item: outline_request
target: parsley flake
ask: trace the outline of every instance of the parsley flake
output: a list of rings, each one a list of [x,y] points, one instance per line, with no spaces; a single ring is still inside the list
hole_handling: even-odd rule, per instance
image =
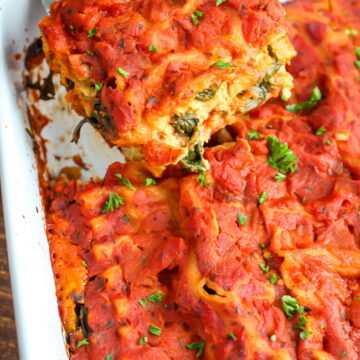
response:
[[[325,140],[324,144],[327,145],[332,145],[332,142],[331,141],[327,139],[328,140]]]
[[[268,164],[282,173],[286,173],[289,171],[293,173],[297,170],[297,166],[295,164],[299,161],[295,154],[292,150],[288,148],[288,144],[280,142],[275,136],[271,136],[267,138],[267,142],[270,153],[268,160]]]
[[[142,299],[137,302],[144,308],[146,308],[146,299]]]
[[[234,340],[232,341],[237,341],[238,339],[234,333],[232,332],[230,332],[226,335],[228,335],[228,338]]]
[[[95,83],[95,89],[97,92],[101,91],[101,90],[103,87],[103,83],[99,82],[100,83]]]
[[[205,341],[201,341],[197,343],[196,342],[192,342],[192,343],[186,345],[187,348],[192,350],[193,349],[198,349],[197,354],[196,352],[196,357],[198,358],[202,356],[204,351]]]
[[[327,131],[326,128],[322,127],[320,127],[320,128],[316,130],[315,134],[319,136],[323,134]]]
[[[326,323],[322,323],[320,327],[323,329],[327,328],[326,327]]]
[[[340,353],[340,358],[345,358],[347,355],[348,354],[344,351],[342,351],[341,355]]]
[[[196,10],[193,15],[192,13],[190,16],[191,19],[195,25],[198,25],[200,22],[198,18],[203,16],[204,13],[202,11]]]
[[[247,221],[248,217],[244,215],[240,214],[237,214],[237,220],[240,225],[246,226],[247,224],[246,219]]]
[[[108,354],[105,359],[106,360],[113,360],[113,355],[112,354]]]
[[[283,310],[287,316],[291,318],[298,309],[299,307],[297,300],[297,299],[294,298],[288,295],[285,295],[281,297],[282,305]]]
[[[275,342],[276,340],[276,335],[274,334],[269,337],[270,341]]]
[[[155,303],[161,302],[162,299],[164,295],[162,294],[164,293],[159,292],[148,296],[147,299],[152,302]]]
[[[285,106],[286,110],[297,113],[301,110],[308,109],[313,107],[322,99],[322,95],[320,89],[317,87],[315,87],[312,92],[308,101],[302,103],[289,105]]]
[[[281,173],[277,173],[274,178],[276,178],[274,179],[278,182],[280,182],[286,179],[286,175]]]
[[[250,140],[258,139],[260,138],[260,134],[256,131],[248,131],[247,133],[249,141]]]
[[[356,68],[360,70],[360,60],[356,60],[355,63]]]
[[[150,178],[146,178],[145,181],[145,186],[157,185],[157,183],[155,179]]]
[[[216,6],[219,6],[223,3],[227,1],[228,0],[217,0],[216,2]]]
[[[310,331],[306,329],[304,329],[304,330],[300,332],[299,337],[303,340],[305,340],[308,336],[312,334],[312,331]]]
[[[110,193],[109,195],[109,199],[103,206],[102,212],[105,212],[112,211],[116,208],[117,208],[124,203],[123,199],[118,195],[115,193]]]
[[[152,324],[150,324],[148,331],[150,333],[156,336],[160,336],[162,331],[162,329]]]
[[[269,266],[264,263],[260,263],[259,265],[260,269],[264,271],[265,272],[269,272],[270,268]]]
[[[270,279],[269,278],[270,283],[274,285],[275,283],[276,285],[277,280],[281,278],[279,277],[275,274],[273,274],[275,273],[271,274]]]
[[[96,36],[95,35],[97,31],[97,28],[93,28],[91,29],[87,32],[87,36],[90,37]]]
[[[352,29],[347,28],[346,30],[345,28],[345,33],[352,36],[357,36],[358,32],[356,31],[358,30]]]
[[[86,261],[84,260],[82,260],[82,264],[84,267],[88,267],[88,265]]]
[[[86,50],[86,53],[90,56],[94,56],[94,52],[90,51],[91,50]]]
[[[120,67],[119,66],[116,70],[116,72],[118,72],[123,78],[127,78],[127,77],[130,73],[125,71],[125,70]]]
[[[356,56],[360,59],[360,47],[355,47],[355,52]]]
[[[74,30],[74,26],[72,25],[70,25],[68,26],[69,30]]]
[[[237,66],[231,64],[227,62],[222,61],[218,61],[214,63],[209,66],[212,67],[216,66],[221,69],[230,68],[232,67],[233,68]]]
[[[148,343],[148,337],[141,337],[139,341],[139,345],[141,345],[147,343]]]
[[[89,340],[86,338],[81,340],[80,340],[76,346],[76,348],[78,348],[82,346],[87,345],[89,344]]]
[[[259,246],[261,249],[265,249],[266,247],[267,246],[263,243],[259,244]]]
[[[115,176],[119,179],[119,183],[124,185],[128,187],[128,188],[132,190],[136,190],[134,186],[133,186],[128,178],[123,178],[121,174],[115,174]]]
[[[264,203],[267,198],[267,194],[266,192],[262,192],[259,194],[258,201],[258,206],[259,206],[263,203]]]
[[[150,45],[148,49],[152,52],[157,52],[157,48],[153,45]]]
[[[206,174],[205,172],[201,172],[198,177],[199,185],[200,186],[205,187],[209,187],[210,185],[211,184],[207,182],[206,178]]]

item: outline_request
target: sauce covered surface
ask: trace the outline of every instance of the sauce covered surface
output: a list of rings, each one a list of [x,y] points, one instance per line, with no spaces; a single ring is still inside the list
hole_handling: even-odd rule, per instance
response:
[[[360,358],[360,134],[359,127],[360,77],[360,37],[360,6],[354,2],[300,0],[286,6],[291,38],[298,54],[289,68],[295,79],[295,88],[291,99],[273,101],[253,112],[247,120],[242,118],[229,130],[238,137],[232,142],[206,148],[205,157],[210,166],[209,172],[192,175],[176,168],[170,169],[161,179],[153,179],[143,162],[111,165],[104,180],[84,184],[61,176],[48,193],[47,226],[61,318],[69,338],[70,358],[78,360],[155,359],[241,359],[256,360],[289,359],[314,360],[343,359],[356,360]]]

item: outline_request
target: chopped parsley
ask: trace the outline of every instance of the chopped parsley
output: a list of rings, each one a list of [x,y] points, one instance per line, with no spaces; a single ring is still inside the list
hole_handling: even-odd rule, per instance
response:
[[[97,28],[93,28],[91,29],[87,32],[87,36],[90,37],[96,36],[95,35],[97,31]]]
[[[314,107],[322,98],[321,90],[317,87],[315,87],[312,92],[308,101],[302,103],[296,104],[288,105],[285,107],[287,111],[298,113],[300,110],[307,109]]]
[[[340,353],[340,358],[345,358],[347,355],[348,354],[344,351],[342,351],[341,355]]]
[[[205,187],[209,187],[210,185],[211,184],[207,182],[206,178],[206,174],[205,172],[201,172],[198,176],[199,186]]]
[[[120,67],[119,66],[116,70],[123,78],[127,78],[127,77],[130,73],[125,71],[125,70]]]
[[[270,283],[274,285],[275,283],[276,285],[277,280],[281,278],[279,277],[275,274],[273,274],[275,273],[271,274],[270,279],[269,278]]]
[[[325,140],[324,144],[327,145],[332,145],[332,142],[331,141],[327,139],[328,140]]]
[[[280,96],[282,101],[287,102],[291,97],[291,92],[288,88],[284,88],[282,91],[281,96]]]
[[[283,310],[288,317],[293,317],[294,313],[299,310],[299,306],[297,301],[298,300],[288,295],[285,295],[281,297],[282,302],[282,306]]]
[[[322,323],[320,327],[323,329],[327,328],[326,327],[326,323]]]
[[[95,89],[97,92],[101,91],[103,87],[103,83],[99,82],[100,83],[95,83]]]
[[[148,331],[150,333],[156,336],[160,336],[162,331],[162,329],[152,324],[150,324]]]
[[[90,51],[91,50],[86,50],[86,53],[90,56],[94,56],[94,52]]]
[[[134,186],[133,186],[128,178],[123,178],[121,174],[115,174],[115,176],[119,179],[119,183],[124,185],[128,187],[128,188],[132,190],[136,190]]]
[[[305,340],[308,336],[312,334],[312,332],[306,329],[304,329],[304,330],[300,332],[299,337],[303,340]]]
[[[323,134],[327,131],[326,128],[322,127],[320,127],[320,128],[316,130],[315,134],[319,136]]]
[[[147,299],[152,302],[155,303],[161,302],[162,299],[164,295],[162,294],[164,293],[159,292],[148,296]]]
[[[355,63],[356,68],[360,70],[360,60],[356,60]]]
[[[269,266],[264,263],[260,263],[259,266],[261,270],[265,272],[269,272],[270,268]]]
[[[280,182],[286,179],[286,175],[281,173],[277,173],[274,178],[276,178],[274,179],[278,182]]]
[[[357,36],[358,32],[356,31],[358,30],[352,29],[347,28],[346,30],[345,28],[345,33],[352,36]]]
[[[236,67],[236,66],[231,64],[227,62],[222,61],[218,61],[214,63],[209,66],[212,67],[216,66],[221,69],[229,68],[232,67]]]
[[[216,6],[218,6],[227,1],[228,0],[216,0]]]
[[[261,192],[258,197],[258,203],[259,207],[262,203],[264,203],[267,198],[267,193],[265,192]]]
[[[145,298],[140,300],[138,302],[144,309],[146,306],[146,299]]]
[[[118,195],[115,193],[110,193],[109,195],[109,199],[103,206],[102,212],[106,212],[111,211],[123,204],[124,204],[124,202],[122,198]]]
[[[106,360],[113,360],[113,355],[112,354],[108,354],[105,359]]]
[[[74,26],[72,25],[70,25],[68,26],[69,30],[74,30]]]
[[[81,340],[80,340],[76,346],[76,348],[78,348],[82,346],[87,345],[89,344],[89,340],[86,338]]]
[[[192,342],[192,343],[186,345],[187,348],[192,350],[193,349],[197,349],[196,357],[198,358],[202,356],[204,351],[205,341],[201,341],[197,343],[196,342]]]
[[[195,25],[198,25],[200,22],[198,18],[203,16],[204,13],[202,11],[196,10],[193,15],[192,13],[190,16],[191,19]]]
[[[341,316],[341,318],[345,320],[346,318],[346,313],[342,313]]]
[[[153,45],[150,45],[148,49],[152,52],[157,52],[157,48]]]
[[[297,170],[297,166],[295,164],[299,161],[295,154],[292,150],[288,148],[288,144],[280,142],[275,136],[271,136],[267,138],[267,142],[270,153],[268,160],[268,164],[282,173],[286,173],[289,171],[293,173]]]
[[[238,339],[234,333],[232,332],[230,332],[227,334],[230,340],[231,338],[233,341],[237,341]]]
[[[260,134],[256,131],[248,131],[247,133],[249,141],[250,140],[258,139],[260,138]]]
[[[267,246],[263,243],[262,243],[258,246],[262,249],[265,249],[266,247]]]
[[[155,179],[150,178],[146,178],[145,181],[145,186],[157,185],[157,183]]]
[[[84,267],[88,267],[88,265],[86,261],[84,260],[82,260],[82,264]]]
[[[148,342],[148,337],[141,337],[139,341],[139,345],[140,345],[144,344]]]
[[[241,214],[237,214],[237,222],[241,225],[245,226],[247,225],[247,221],[245,221],[249,218],[246,216]]]
[[[360,47],[355,47],[355,53],[358,58],[360,58]]]
[[[275,342],[276,340],[276,335],[274,334],[269,337],[270,341]]]

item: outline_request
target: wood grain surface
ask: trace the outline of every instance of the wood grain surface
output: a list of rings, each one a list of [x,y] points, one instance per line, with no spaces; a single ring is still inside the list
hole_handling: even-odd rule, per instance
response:
[[[18,360],[18,356],[16,336],[12,300],[12,296],[9,276],[5,237],[5,233],[1,197],[0,193],[0,360]]]

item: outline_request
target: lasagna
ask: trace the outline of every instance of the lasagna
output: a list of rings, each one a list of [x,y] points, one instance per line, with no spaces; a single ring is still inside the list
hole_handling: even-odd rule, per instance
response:
[[[204,157],[210,168],[197,174],[185,171],[180,164],[168,167],[159,177],[154,178],[151,164],[141,161],[111,164],[104,178],[84,183],[62,174],[45,184],[43,191],[46,207],[47,231],[61,319],[66,333],[69,355],[71,360],[178,360],[189,359],[230,360],[358,360],[360,356],[360,116],[360,6],[359,2],[298,0],[286,5],[290,38],[298,54],[287,69],[294,76],[295,87],[291,99],[286,92],[245,116],[238,113],[235,122],[205,148]]]
[[[88,0],[63,0],[51,4],[51,14],[40,22],[44,52],[51,71],[59,74],[68,91],[67,100],[84,119],[76,129],[74,139],[78,138],[81,126],[87,121],[96,127],[110,144],[121,147],[129,161],[143,158],[154,167],[182,162],[185,167],[197,171],[204,170],[208,165],[201,158],[203,145],[213,133],[236,121],[236,114],[247,112],[283,91],[287,94],[292,87],[292,80],[284,66],[296,54],[287,37],[284,12],[277,0],[199,0],[195,1],[171,0],[102,1]]]

